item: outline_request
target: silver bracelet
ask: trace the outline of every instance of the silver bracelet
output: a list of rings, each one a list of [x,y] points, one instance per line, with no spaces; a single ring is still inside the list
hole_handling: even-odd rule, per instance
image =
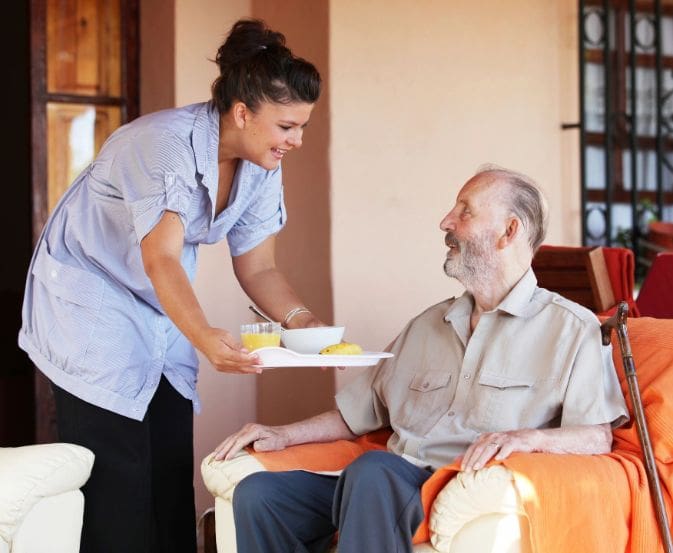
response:
[[[310,313],[310,310],[303,306],[301,307],[297,307],[290,310],[285,316],[283,320],[283,326],[286,327],[292,318],[301,313]]]

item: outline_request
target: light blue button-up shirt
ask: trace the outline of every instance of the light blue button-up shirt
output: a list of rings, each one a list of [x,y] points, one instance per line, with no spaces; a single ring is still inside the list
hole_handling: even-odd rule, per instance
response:
[[[241,161],[234,178],[228,206],[215,218],[218,177],[219,113],[210,102],[150,114],[121,127],[109,137],[94,162],[74,181],[53,211],[38,242],[28,272],[19,343],[40,370],[58,386],[88,402],[133,419],[142,420],[162,375],[200,411],[196,387],[198,363],[194,348],[163,311],[143,266],[139,241],[157,224],[165,210],[177,212],[186,230],[181,262],[190,280],[194,279],[199,243],[215,243],[226,237],[233,256],[245,253],[282,228],[286,219],[280,168],[270,172],[248,161]]]

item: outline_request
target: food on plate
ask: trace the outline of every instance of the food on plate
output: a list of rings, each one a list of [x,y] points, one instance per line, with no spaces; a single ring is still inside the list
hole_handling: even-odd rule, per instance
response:
[[[319,353],[323,355],[359,355],[363,353],[362,347],[357,344],[345,342],[340,343],[331,345],[326,347],[322,349]]]

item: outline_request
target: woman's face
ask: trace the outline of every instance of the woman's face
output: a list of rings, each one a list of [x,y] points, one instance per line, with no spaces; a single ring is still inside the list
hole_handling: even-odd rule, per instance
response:
[[[301,147],[303,131],[307,124],[314,105],[302,102],[286,104],[282,104],[271,102],[262,102],[254,112],[246,108],[245,115],[243,153],[242,157],[268,170],[277,168],[284,155],[292,149]]]

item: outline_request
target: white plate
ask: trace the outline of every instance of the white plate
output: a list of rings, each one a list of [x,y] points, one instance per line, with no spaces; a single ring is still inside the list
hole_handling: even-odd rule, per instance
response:
[[[381,359],[393,357],[393,353],[383,352],[364,352],[359,355],[335,355],[303,354],[281,347],[264,347],[254,351],[262,360],[260,367],[270,368],[277,367],[309,367],[368,366],[376,365]]]

